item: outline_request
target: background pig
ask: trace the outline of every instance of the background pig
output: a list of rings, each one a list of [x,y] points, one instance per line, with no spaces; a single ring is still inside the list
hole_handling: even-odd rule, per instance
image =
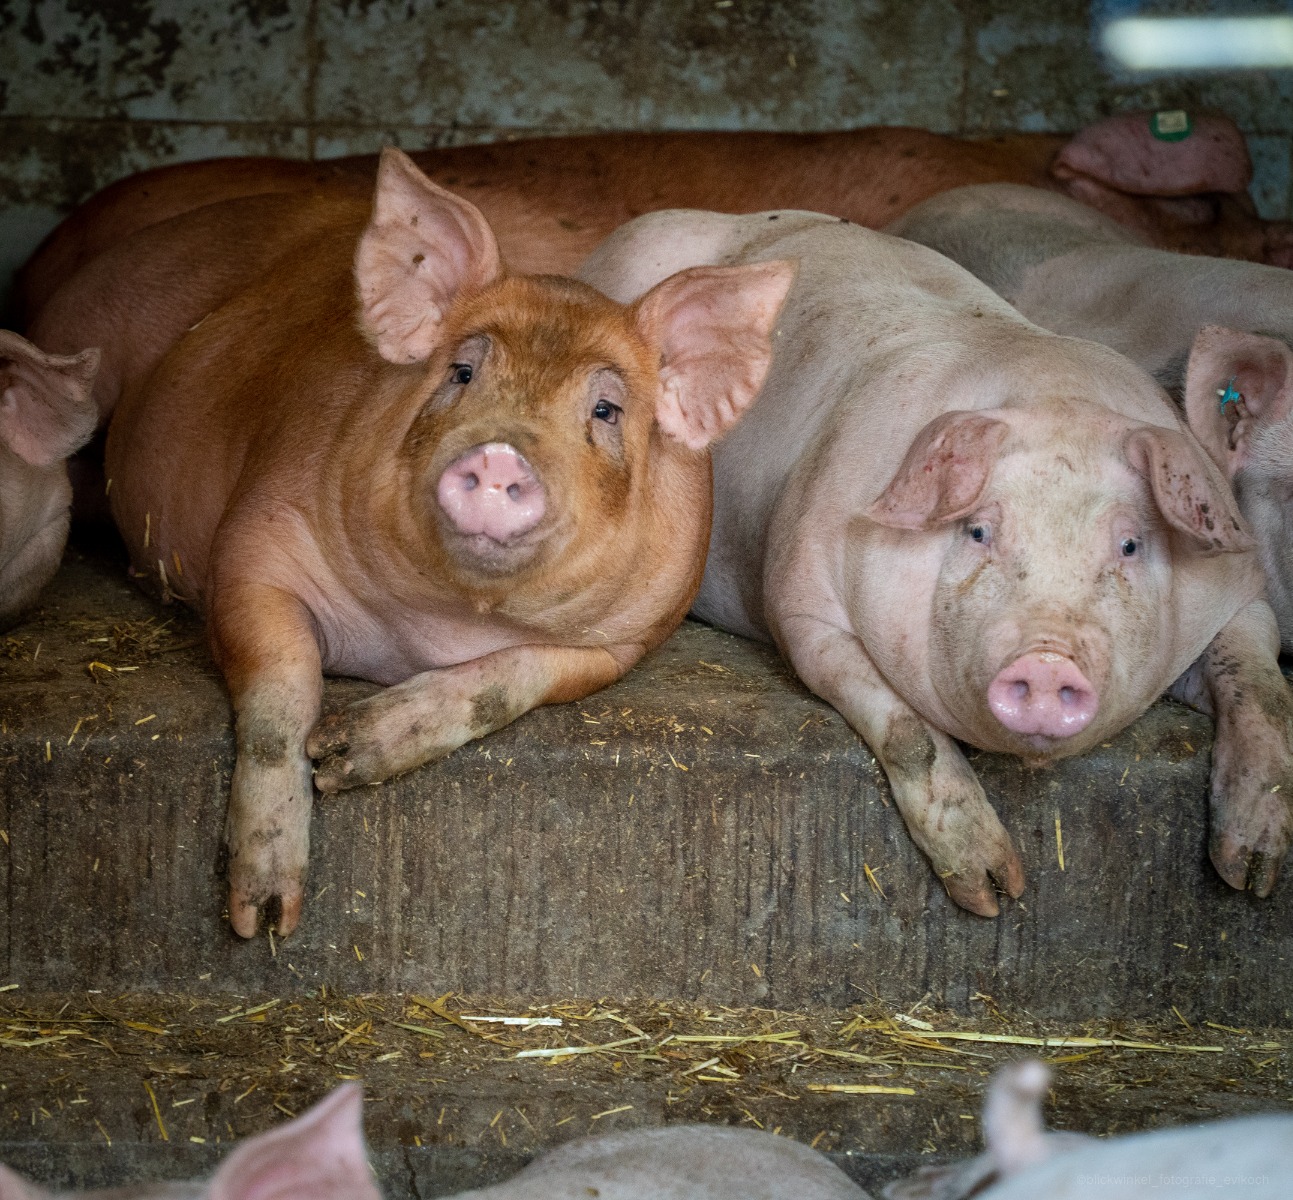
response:
[[[792,1140],[747,1129],[686,1125],[613,1134],[570,1142],[542,1156],[504,1184],[458,1193],[451,1200],[570,1200],[574,1197],[600,1196],[604,1200],[868,1200],[867,1194],[824,1156]],[[250,1200],[272,1196],[277,1200],[379,1200],[367,1163],[362,1127],[362,1090],[356,1085],[343,1085],[302,1116],[277,1129],[242,1142],[207,1183],[170,1183],[66,1194],[110,1200]],[[47,1200],[48,1195],[0,1166],[0,1200]]]
[[[1231,481],[1242,510],[1254,529],[1284,647],[1293,651],[1293,350],[1293,272],[1280,267],[1173,253],[1145,246],[1120,226],[1062,196],[1009,184],[957,189],[923,203],[891,227],[888,231],[932,247],[969,269],[1033,321],[1056,332],[1094,339],[1122,352],[1159,377],[1181,400],[1191,429]]]
[[[523,271],[568,273],[618,225],[649,210],[686,207],[741,213],[781,207],[820,210],[878,228],[931,195],[962,185],[1003,181],[1046,187],[1078,198],[1164,247],[1293,264],[1293,236],[1287,223],[1260,221],[1247,194],[1252,169],[1243,136],[1228,117],[1194,112],[1192,134],[1181,141],[1165,142],[1150,135],[1150,112],[1104,119],[1070,138],[1035,133],[965,140],[915,129],[882,127],[811,135],[753,132],[614,134],[510,142],[424,151],[413,157],[423,171],[479,206],[498,235],[506,260]],[[160,168],[115,183],[85,204],[49,237],[22,274],[20,291],[28,321],[80,266],[139,229],[216,201],[264,193],[305,191],[349,180],[363,192],[371,187],[376,167],[375,155],[315,163],[270,158],[226,159]]]
[[[1000,1068],[989,1083],[982,1122],[986,1152],[968,1162],[923,1170],[884,1187],[884,1200],[1041,1200],[1075,1200],[1095,1195],[1120,1200],[1165,1196],[1177,1200],[1197,1200],[1223,1192],[1266,1200],[1286,1196],[1293,1169],[1293,1115],[1270,1114],[1099,1140],[1072,1133],[1046,1132],[1040,1107],[1049,1082],[1049,1070],[1039,1061],[1025,1061]]]
[[[298,209],[251,244],[219,204],[186,215],[152,244],[142,233],[117,273],[96,280],[96,305],[61,303],[62,312],[132,312],[132,329],[151,330],[218,299],[148,370],[127,356],[105,456],[113,511],[140,577],[206,611],[214,653],[230,687],[238,744],[228,818],[231,924],[249,937],[266,909],[284,934],[299,921],[313,781],[326,792],[378,781],[442,755],[541,704],[577,699],[614,680],[677,626],[699,583],[710,512],[709,442],[736,420],[758,391],[770,355],[769,334],[794,269],[784,262],[691,271],[669,279],[628,310],[575,281],[507,276],[491,230],[474,207],[429,183],[397,150],[384,155],[374,204],[348,192],[266,198]],[[322,671],[394,685],[320,722]],[[160,341],[128,332],[121,343],[155,358]],[[230,259],[250,282],[220,297]]]
[[[1024,884],[1021,860],[954,739],[1044,764],[1110,738],[1188,670],[1187,688],[1210,693],[1218,725],[1212,784],[1212,857],[1224,878],[1268,894],[1289,840],[1293,702],[1276,662],[1277,637],[1252,542],[1223,477],[1180,423],[1168,397],[1143,370],[1101,345],[1053,335],[1033,326],[965,271],[922,247],[812,214],[782,212],[740,217],[678,212],[645,216],[616,233],[580,270],[585,279],[626,300],[685,264],[797,258],[800,270],[777,330],[775,360],[757,406],[715,455],[715,523],[696,613],[727,630],[775,640],[804,682],[841,712],[877,755],[908,828],[957,903],[984,916],[999,911],[994,886],[1018,896]]]
[[[47,354],[15,333],[0,329],[0,631],[15,622],[57,570],[67,536],[71,495],[65,460],[91,437],[98,417],[90,393],[100,355],[95,348],[64,356]]]
[[[381,1200],[368,1165],[362,1125],[363,1092],[356,1083],[341,1086],[301,1116],[275,1129],[240,1142],[207,1182],[152,1183],[78,1193],[50,1193],[28,1183],[0,1164],[0,1200],[51,1200],[56,1195],[77,1196],[102,1200],[266,1200]]]

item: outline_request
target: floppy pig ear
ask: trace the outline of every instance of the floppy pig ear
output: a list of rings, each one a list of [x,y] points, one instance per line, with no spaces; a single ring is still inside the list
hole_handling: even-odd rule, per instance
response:
[[[47,466],[65,458],[87,442],[96,428],[99,414],[90,394],[100,358],[99,349],[88,349],[74,356],[48,355],[14,332],[0,330],[0,442],[32,466]]]
[[[47,1200],[48,1193],[27,1183],[18,1175],[0,1163],[0,1200]]]
[[[1223,473],[1231,478],[1249,462],[1253,434],[1257,429],[1293,420],[1293,351],[1279,339],[1208,325],[1196,335],[1188,362],[1185,390],[1185,409],[1188,425]]]
[[[1220,476],[1213,463],[1199,453],[1183,433],[1159,427],[1144,426],[1128,434],[1123,446],[1131,467],[1148,480],[1157,506],[1167,522],[1194,542],[1196,548],[1207,554],[1238,552],[1252,549],[1255,544],[1227,483]]]
[[[1004,421],[975,412],[953,411],[935,418],[919,432],[892,481],[866,512],[866,517],[885,527],[921,530],[967,515],[977,504],[1010,428]]]
[[[400,151],[388,146],[381,153],[372,218],[359,243],[354,270],[362,312],[361,325],[384,359],[401,364],[425,361],[435,349],[444,317],[457,295],[479,290],[496,278],[502,268],[496,239],[481,213],[472,204],[434,184]]]
[[[661,364],[657,421],[665,434],[695,450],[702,450],[733,426],[761,389],[772,358],[771,333],[796,271],[796,263],[779,260],[743,266],[690,268],[669,277],[646,294],[635,307],[637,325],[643,336],[660,350]]]
[[[268,1133],[248,1139],[217,1169],[208,1192],[210,1200],[381,1200],[369,1168],[362,1128],[362,1088],[349,1084],[338,1088],[300,1117]]]

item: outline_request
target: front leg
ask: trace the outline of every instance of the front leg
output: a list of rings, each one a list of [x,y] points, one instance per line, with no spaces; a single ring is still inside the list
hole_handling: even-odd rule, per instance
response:
[[[528,645],[502,650],[456,666],[427,671],[321,720],[309,736],[308,753],[319,762],[314,779],[320,791],[326,793],[390,778],[450,753],[461,745],[503,727],[536,706],[579,699],[615,681],[641,653],[616,656],[606,649]]]
[[[1293,694],[1278,665],[1279,635],[1274,615],[1265,600],[1249,604],[1216,636],[1202,656],[1173,687],[1172,695],[1214,716],[1215,727],[1211,781],[1210,856],[1220,876],[1235,889],[1250,889],[1263,899],[1272,892],[1293,833]]]
[[[258,584],[234,584],[217,587],[212,597],[211,616],[214,650],[229,687],[235,715],[236,755],[226,826],[229,861],[229,911],[232,928],[243,937],[255,936],[260,918],[278,900],[277,932],[286,937],[299,923],[309,847],[309,826],[313,796],[310,761],[305,752],[305,740],[320,711],[322,683],[320,654],[310,613],[296,597],[280,589]]]
[[[1022,865],[1009,836],[988,801],[975,774],[953,739],[924,720],[891,689],[855,635],[814,616],[781,619],[776,637],[803,682],[840,712],[873,751],[886,774],[894,799],[914,841],[930,861],[952,899],[963,908],[985,917],[998,916],[999,906],[993,883],[1014,898],[1023,892],[1025,881]]]

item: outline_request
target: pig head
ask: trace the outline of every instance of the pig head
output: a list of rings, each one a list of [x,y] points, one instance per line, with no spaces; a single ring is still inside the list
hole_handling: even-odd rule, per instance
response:
[[[100,355],[94,348],[69,356],[49,355],[15,333],[0,329],[0,630],[12,625],[32,603],[59,566],[68,530],[71,495],[65,460],[91,437],[98,418],[90,395]]]
[[[342,188],[323,206],[310,197],[291,248],[256,248],[273,265],[182,335],[139,389],[126,389],[111,424],[106,459],[113,509],[140,580],[205,610],[214,654],[230,685],[238,747],[227,822],[232,927],[250,937],[264,915],[286,934],[299,922],[313,785],[326,792],[377,782],[441,756],[543,704],[577,699],[614,680],[678,625],[700,580],[710,512],[709,443],[737,420],[757,393],[770,357],[769,335],[794,271],[785,261],[693,270],[666,280],[629,308],[571,280],[508,275],[492,231],[476,208],[432,184],[398,151],[385,152],[371,209]],[[321,673],[353,675],[393,686],[321,721]],[[249,254],[211,205],[195,214],[222,257]],[[189,263],[169,259],[171,288],[190,290]]]
[[[1019,756],[1036,765],[1085,751],[1128,725],[1195,660],[1211,626],[1224,622],[1232,598],[1209,586],[1209,557],[1252,549],[1253,543],[1223,478],[1186,433],[1130,420],[1087,400],[1030,400],[1023,405],[943,414],[920,431],[894,477],[865,513],[889,553],[938,562],[929,595],[931,627],[920,665],[931,694],[916,693],[918,708],[939,713],[941,728],[970,744]],[[890,625],[897,645],[901,623],[876,614],[889,597],[866,585],[856,599],[856,616],[882,645]],[[890,678],[908,678],[903,660],[877,651]]]

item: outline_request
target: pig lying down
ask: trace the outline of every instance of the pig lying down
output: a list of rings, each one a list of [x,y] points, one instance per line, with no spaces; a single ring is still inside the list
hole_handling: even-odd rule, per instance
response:
[[[715,523],[696,613],[726,630],[775,641],[806,685],[837,708],[877,755],[909,831],[957,904],[987,917],[999,912],[995,887],[1017,897],[1024,887],[1023,864],[955,740],[1043,765],[1108,740],[1173,684],[1208,700],[1218,723],[1212,780],[1212,859],[1227,882],[1268,895],[1289,841],[1293,758],[1293,700],[1277,666],[1278,637],[1250,535],[1221,474],[1179,422],[1168,397],[1145,371],[1102,346],[1045,332],[1024,319],[966,271],[922,247],[815,214],[785,212],[736,217],[682,211],[644,216],[618,232],[581,268],[581,277],[625,302],[685,265],[798,259],[799,271],[776,333],[774,361],[758,403],[715,453]]]
[[[505,1183],[458,1193],[451,1200],[599,1200],[842,1200],[868,1200],[868,1195],[823,1155],[790,1139],[752,1130],[699,1125],[641,1130],[576,1140],[545,1154]],[[368,1166],[362,1128],[362,1090],[356,1085],[344,1085],[293,1122],[240,1144],[207,1183],[164,1183],[65,1195],[106,1200],[322,1200],[380,1200]],[[0,1165],[0,1200],[52,1200],[50,1194],[27,1183]]]
[[[1177,254],[1148,247],[1111,221],[1063,197],[1024,187],[994,185],[953,190],[924,203],[888,230],[927,245],[963,265],[1033,321],[1056,332],[1098,340],[1133,359],[1179,394],[1191,430],[1228,478],[1256,536],[1285,650],[1293,650],[1293,348],[1293,271],[1261,264]]]
[[[91,391],[99,359],[97,349],[64,356],[47,354],[15,333],[0,329],[0,631],[17,621],[58,568],[67,534],[72,493],[64,460],[89,440],[98,422]]]
[[[1293,1171],[1293,1115],[1269,1114],[1102,1139],[1045,1130],[1041,1105],[1050,1081],[1048,1068],[1033,1059],[999,1068],[990,1082],[984,1104],[983,1129],[986,1152],[966,1162],[921,1170],[882,1189],[884,1200],[1081,1200],[1095,1196],[1115,1200],[1161,1197],[1171,1200],[1200,1200],[1220,1194],[1242,1196],[1247,1200],[1280,1200],[1288,1195]]]
[[[1293,225],[1259,220],[1247,192],[1253,171],[1243,135],[1228,117],[1209,113],[1173,114],[1191,121],[1189,136],[1169,142],[1154,136],[1152,126],[1161,114],[1139,112],[1104,119],[1072,136],[1022,134],[965,140],[909,128],[881,127],[817,134],[730,132],[597,135],[438,149],[415,153],[414,160],[431,178],[477,205],[496,232],[506,261],[526,272],[570,273],[616,227],[648,210],[686,207],[739,213],[775,208],[815,209],[878,228],[932,195],[960,186],[1001,181],[1045,187],[1077,199],[1164,247],[1293,265]],[[76,270],[134,232],[209,203],[261,194],[307,191],[348,181],[363,192],[371,188],[376,168],[375,155],[312,163],[275,158],[230,158],[162,167],[118,181],[87,202],[52,233],[20,276],[20,296],[29,319]]]
[[[216,204],[182,218],[193,254],[174,255],[174,229],[161,236],[158,260],[141,234],[130,256],[150,286],[139,290],[124,262],[117,282],[140,326],[183,312],[232,261],[273,264],[193,322],[138,385],[123,387],[105,450],[112,508],[139,575],[202,610],[235,709],[237,750],[227,824],[230,922],[245,937],[267,916],[286,934],[299,922],[314,781],[324,793],[384,780],[503,726],[537,705],[578,699],[616,679],[680,623],[699,583],[710,514],[709,442],[736,419],[758,391],[770,356],[769,333],[794,271],[786,262],[684,272],[625,309],[573,280],[508,276],[490,228],[475,208],[426,180],[398,150],[384,154],[374,203],[340,195],[303,197],[287,253],[270,239],[249,245]],[[323,671],[391,684],[384,692],[319,721]]]

